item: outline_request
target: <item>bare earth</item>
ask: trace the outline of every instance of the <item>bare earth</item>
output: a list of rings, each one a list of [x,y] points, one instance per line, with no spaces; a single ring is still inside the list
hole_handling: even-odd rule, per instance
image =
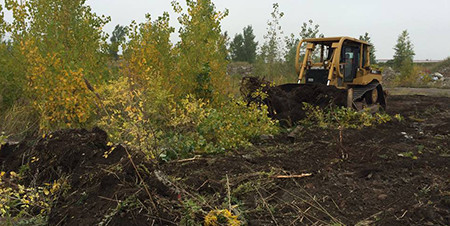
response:
[[[103,221],[113,225],[176,225],[188,218],[201,222],[206,214],[214,209],[232,208],[234,213],[240,215],[240,220],[251,225],[450,225],[450,97],[391,95],[388,100],[388,114],[401,114],[405,120],[391,122],[376,127],[359,130],[349,130],[344,133],[344,145],[348,158],[342,161],[339,149],[335,142],[338,132],[333,130],[305,131],[293,139],[283,135],[258,142],[252,148],[232,151],[221,155],[206,155],[194,159],[153,164],[136,155],[132,164],[124,148],[117,148],[107,160],[102,157],[104,152],[109,150],[106,133],[100,130],[69,130],[57,132],[45,138],[31,138],[19,144],[4,147],[0,153],[1,170],[17,172],[23,163],[29,163],[30,167],[24,179],[28,184],[50,182],[62,176],[68,176],[70,187],[54,205],[49,219],[50,225],[96,225]],[[427,94],[439,94],[441,90],[426,90]],[[39,162],[31,163],[31,157],[39,157]],[[409,92],[422,92],[422,89],[406,89]],[[405,89],[391,89],[393,95]],[[137,176],[134,164],[140,170]]]

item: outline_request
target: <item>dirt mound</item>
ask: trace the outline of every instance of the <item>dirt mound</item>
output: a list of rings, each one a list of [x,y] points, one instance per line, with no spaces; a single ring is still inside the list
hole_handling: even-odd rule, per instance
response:
[[[272,86],[269,82],[257,77],[244,77],[241,84],[241,93],[249,104],[253,102],[268,105],[270,117],[279,120],[284,125],[291,126],[305,117],[304,107],[303,103],[307,103],[324,108],[330,106],[346,106],[347,92],[344,90],[340,90],[333,86],[328,86],[320,84],[305,84],[301,85],[297,84],[285,84],[278,86]],[[267,98],[262,98],[259,96],[255,96],[256,91],[261,91],[267,94]]]
[[[99,128],[95,128],[91,131],[83,129],[65,130],[54,132],[42,138],[31,138],[15,145],[6,145],[2,147],[0,159],[3,170],[8,172],[13,171],[19,172],[25,165],[28,170],[24,172],[24,184],[28,186],[33,185],[41,186],[45,183],[50,183],[62,178],[70,185],[52,208],[49,218],[49,225],[63,224],[72,225],[94,225],[102,222],[111,225],[121,225],[132,222],[133,225],[149,225],[152,221],[156,225],[171,225],[174,219],[179,218],[180,213],[176,211],[168,211],[156,200],[151,206],[148,202],[148,213],[136,214],[143,209],[136,207],[127,208],[136,202],[149,200],[149,193],[163,203],[172,202],[169,200],[177,200],[177,195],[155,175],[155,165],[138,154],[132,158],[135,166],[131,163],[125,148],[121,146],[117,146],[106,159],[103,155],[112,149],[107,145],[107,134]],[[136,165],[146,169],[150,173],[138,176]],[[126,206],[126,213],[119,211],[122,206]]]
[[[34,183],[40,184],[53,181],[58,179],[63,175],[67,175],[71,174],[77,176],[97,164],[103,163],[107,163],[104,158],[101,158],[106,150],[110,149],[107,145],[107,133],[98,128],[94,128],[91,132],[85,129],[65,130],[55,132],[38,139],[30,139],[16,145],[10,145],[2,148],[2,153],[4,150],[4,162],[9,170],[18,170],[24,163],[33,162],[30,166],[30,172],[40,172],[35,175],[29,175],[33,180]],[[113,159],[108,160],[113,162]]]

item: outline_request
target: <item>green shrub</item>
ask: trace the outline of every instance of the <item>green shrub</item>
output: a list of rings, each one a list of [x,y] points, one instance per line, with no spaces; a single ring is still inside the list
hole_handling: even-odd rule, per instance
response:
[[[243,147],[247,147],[251,145],[251,141],[265,134],[274,134],[278,132],[277,122],[271,120],[267,115],[267,106],[259,106],[252,104],[248,106],[243,100],[231,98],[217,107],[213,107],[207,103],[189,96],[182,100],[178,108],[177,114],[171,118],[173,129],[178,133],[170,138],[171,142],[167,142],[177,145],[170,149],[176,152],[187,153],[191,152],[200,153],[216,153]]]
[[[103,104],[105,113],[98,124],[103,127],[108,133],[112,142],[121,143],[134,149],[143,151],[151,160],[159,155],[159,149],[163,125],[168,118],[164,118],[164,116],[170,115],[169,109],[171,104],[170,95],[158,85],[154,84],[145,88],[139,86],[131,80],[127,78],[122,78],[105,86],[101,90],[101,96],[104,97]]]
[[[357,111],[353,109],[344,107],[328,108],[324,109],[304,102],[304,109],[306,112],[307,117],[302,122],[307,125],[313,125],[322,128],[330,128],[339,129],[337,128],[348,129],[350,128],[355,129],[361,129],[365,127],[370,127],[379,124],[385,123],[391,121],[392,117],[384,113],[379,113],[372,114],[367,111]]]
[[[425,83],[427,82],[421,81],[421,78],[422,68],[418,66],[415,66],[407,62],[404,62],[401,67],[400,70],[400,74],[395,78],[393,82],[395,86],[399,86],[412,87],[421,85],[421,83]]]

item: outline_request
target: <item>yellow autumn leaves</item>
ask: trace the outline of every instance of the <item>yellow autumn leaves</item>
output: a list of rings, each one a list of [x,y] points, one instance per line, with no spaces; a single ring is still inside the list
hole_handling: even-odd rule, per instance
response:
[[[60,191],[61,185],[59,182],[47,183],[42,187],[32,188],[34,187],[27,187],[18,183],[20,180],[20,175],[12,171],[8,174],[2,171],[0,174],[0,217],[6,217],[15,216],[19,213],[25,213],[31,209],[38,209],[40,213],[48,212],[51,208],[51,204],[54,195]],[[11,186],[13,184],[16,186]]]
[[[26,42],[23,46],[23,52],[29,65],[28,72],[29,85],[27,89],[33,99],[32,105],[40,114],[40,129],[46,131],[56,128],[68,128],[80,126],[88,120],[93,111],[93,101],[94,95],[88,90],[84,80],[84,72],[82,68],[75,70],[66,67],[57,53],[47,55],[43,56],[37,52],[37,48],[33,46],[33,42]]]

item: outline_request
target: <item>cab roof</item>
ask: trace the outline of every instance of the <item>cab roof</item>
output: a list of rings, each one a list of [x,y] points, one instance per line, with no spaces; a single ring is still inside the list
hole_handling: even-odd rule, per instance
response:
[[[349,41],[359,43],[370,46],[371,44],[365,41],[364,41],[350,37],[344,36],[340,37],[332,37],[316,38],[312,38],[302,40],[305,42],[320,44],[329,44],[337,42],[340,42],[341,40],[345,41]]]

